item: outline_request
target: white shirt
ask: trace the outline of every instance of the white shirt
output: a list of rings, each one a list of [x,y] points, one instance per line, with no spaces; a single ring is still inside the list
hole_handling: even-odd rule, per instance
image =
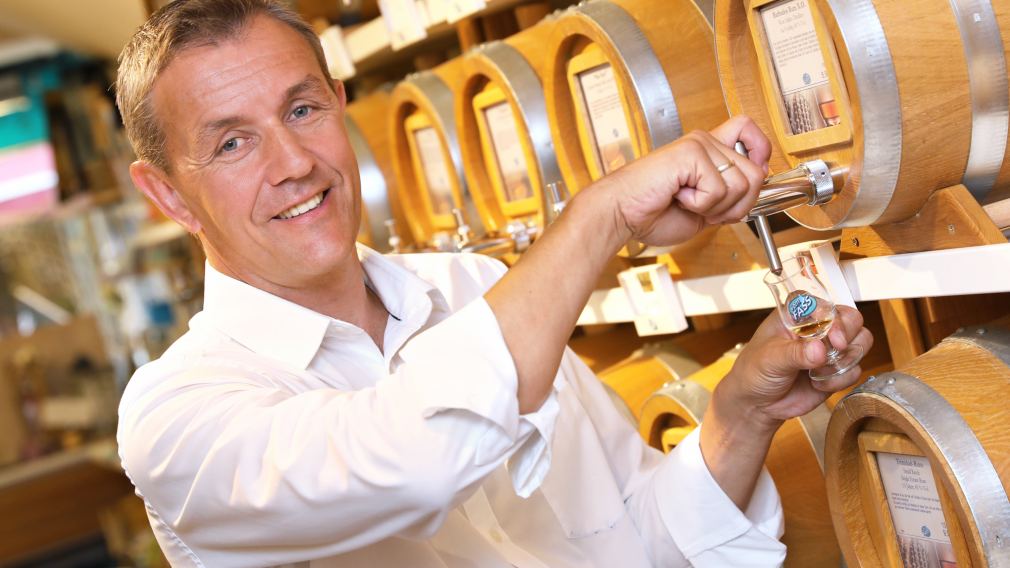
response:
[[[496,320],[482,295],[505,271],[500,263],[478,255],[422,254],[384,257],[361,246],[360,253],[369,284],[390,312],[382,353],[363,330],[297,305],[206,268],[205,309],[190,321],[190,330],[159,359],[141,368],[130,381],[121,402],[118,437],[123,465],[145,503],[156,537],[173,566],[227,567],[293,565],[317,567],[528,568],[686,566],[776,566],[784,560],[781,505],[769,475],[763,471],[749,507],[743,514],[716,485],[702,459],[695,432],[666,457],[644,444],[633,427],[615,408],[595,375],[567,349],[550,397],[537,412],[519,416],[516,371]]]

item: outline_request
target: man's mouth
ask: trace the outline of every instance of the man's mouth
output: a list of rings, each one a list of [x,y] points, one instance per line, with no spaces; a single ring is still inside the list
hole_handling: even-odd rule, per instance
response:
[[[330,190],[328,189],[315,195],[300,203],[293,206],[277,215],[274,219],[280,219],[285,220],[294,218],[309,212],[317,208],[323,201]]]

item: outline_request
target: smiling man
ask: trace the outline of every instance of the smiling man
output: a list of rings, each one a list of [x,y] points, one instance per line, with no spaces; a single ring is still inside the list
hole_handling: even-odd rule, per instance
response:
[[[666,457],[647,447],[615,408],[595,376],[564,346],[603,266],[630,237],[655,245],[681,242],[709,224],[740,220],[754,203],[770,144],[748,119],[734,119],[710,133],[693,133],[581,191],[558,220],[507,274],[495,261],[472,255],[425,254],[385,257],[354,243],[360,215],[359,176],[343,123],[345,97],[342,85],[329,79],[317,38],[299,18],[270,0],[177,0],[153,15],[123,51],[117,85],[118,103],[139,159],[130,169],[134,183],[165,212],[199,238],[208,256],[204,310],[190,322],[190,330],[159,359],[139,369],[122,397],[118,438],[123,465],[143,499],[159,542],[174,566],[305,566],[526,567],[765,566],[782,562],[781,511],[774,487],[761,466],[773,435],[784,420],[805,413],[858,378],[858,369],[816,385],[798,372],[825,361],[823,345],[793,340],[774,316],[764,324],[714,394],[703,425]],[[837,347],[873,342],[856,311],[842,309],[831,339]],[[744,140],[754,161],[736,156],[729,145]]]

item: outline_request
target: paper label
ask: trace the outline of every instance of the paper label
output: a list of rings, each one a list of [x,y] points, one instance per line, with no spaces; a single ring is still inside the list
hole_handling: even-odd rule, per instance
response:
[[[621,100],[620,93],[612,67],[607,63],[581,73],[577,77],[584,108],[582,119],[589,122],[589,126],[586,130],[590,132],[597,159],[603,172],[607,174],[634,160],[634,151],[629,127]]]
[[[666,265],[654,264],[628,269],[618,274],[618,279],[627,297],[633,313],[636,332],[641,336],[676,333],[686,330],[688,325],[680,298],[669,271]]]
[[[492,152],[495,157],[504,190],[506,200],[511,202],[528,198],[533,195],[522,145],[516,125],[511,107],[506,101],[485,108],[483,113],[492,144]]]
[[[356,71],[353,60],[347,49],[342,30],[340,26],[330,26],[320,36],[320,42],[322,46],[330,75],[335,78],[343,80],[353,77]]]
[[[450,215],[454,205],[451,179],[446,160],[438,134],[431,126],[414,131],[415,141],[419,159],[428,190],[433,212],[437,215]]]
[[[427,37],[426,27],[427,23],[427,16],[425,12],[419,10],[414,0],[379,0],[379,8],[386,26],[392,49],[397,50],[421,40]]]
[[[428,24],[429,26],[440,23],[445,22],[448,9],[449,0],[425,0],[424,3],[428,16]]]
[[[446,0],[447,3],[445,9],[446,21],[450,23],[454,23],[486,8],[486,0]]]
[[[798,134],[835,125],[840,122],[838,106],[834,98],[808,0],[786,0],[761,7],[760,16],[787,117],[787,131]]]
[[[957,564],[929,460],[923,457],[877,452],[876,458],[893,524],[898,538],[898,543],[904,568],[955,568]]]

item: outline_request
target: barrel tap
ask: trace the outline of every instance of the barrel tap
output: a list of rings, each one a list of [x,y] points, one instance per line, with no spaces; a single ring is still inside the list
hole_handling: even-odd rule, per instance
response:
[[[451,211],[457,226],[453,239],[457,252],[461,251],[471,243],[471,230],[464,218],[462,210],[454,207]]]
[[[395,219],[386,219],[384,224],[388,231],[389,235],[387,243],[392,253],[398,254],[403,252],[402,247],[402,240],[397,231]]]
[[[822,160],[816,159],[802,163],[789,171],[773,175],[765,179],[759,192],[757,201],[743,221],[754,221],[757,233],[769,261],[770,271],[777,275],[781,274],[782,266],[768,221],[766,216],[802,205],[819,205],[830,201],[836,192],[832,173],[828,165]],[[747,150],[742,142],[736,142],[735,151],[747,158]]]

